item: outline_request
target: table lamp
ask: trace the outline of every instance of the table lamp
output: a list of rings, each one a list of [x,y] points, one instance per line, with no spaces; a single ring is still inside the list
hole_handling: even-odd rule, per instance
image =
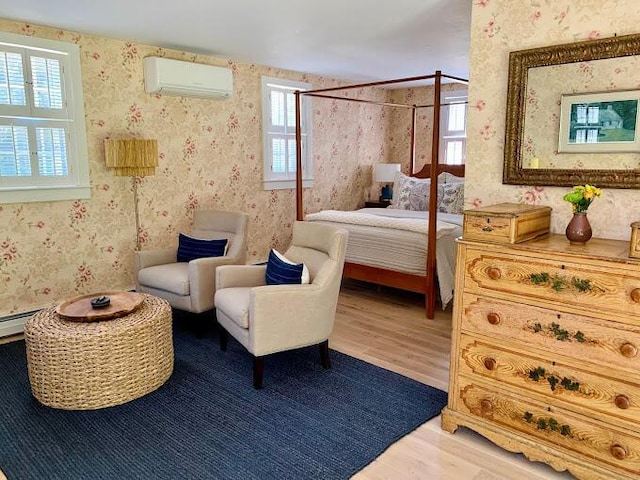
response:
[[[394,181],[396,173],[400,171],[402,165],[398,164],[383,163],[374,165],[374,182],[385,183],[381,190],[380,201],[390,201],[392,198],[392,189],[391,185]]]

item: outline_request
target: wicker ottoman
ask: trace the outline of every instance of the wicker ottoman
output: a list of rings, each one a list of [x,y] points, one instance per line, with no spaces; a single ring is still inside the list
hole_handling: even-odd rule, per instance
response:
[[[171,375],[174,363],[172,333],[172,319],[170,305],[165,300],[149,295],[144,294],[144,300],[138,309],[121,318],[87,323],[67,320],[57,314],[54,307],[39,312],[26,321],[24,332],[26,344],[29,378],[33,395],[43,404],[51,407],[73,410],[96,409],[121,404],[140,397],[160,387]]]

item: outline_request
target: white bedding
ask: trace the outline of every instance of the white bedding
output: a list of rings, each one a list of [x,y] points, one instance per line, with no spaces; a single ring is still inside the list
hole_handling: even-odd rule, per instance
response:
[[[428,212],[375,208],[347,212],[330,210],[307,215],[306,220],[332,223],[340,226],[350,232],[347,248],[346,258],[348,262],[424,276],[426,272],[426,237],[428,230]],[[462,215],[439,213],[437,222],[436,263],[442,306],[446,306],[453,296],[455,264],[455,239],[462,234]]]

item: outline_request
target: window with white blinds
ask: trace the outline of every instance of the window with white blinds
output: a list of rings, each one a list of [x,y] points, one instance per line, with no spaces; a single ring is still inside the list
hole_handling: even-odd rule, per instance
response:
[[[79,47],[75,44],[10,34],[0,32],[0,203],[12,203],[86,198],[90,197],[84,113],[80,69]]]
[[[295,109],[295,90],[305,91],[311,88],[311,84],[268,77],[262,77],[263,138],[264,166],[264,189],[295,188],[296,166],[296,132]],[[301,96],[301,138],[303,186],[311,186],[312,180],[311,135],[310,98]]]
[[[441,93],[441,101],[442,107],[441,111],[440,142],[440,162],[450,165],[460,165],[465,164],[466,158],[466,128],[467,112],[468,92],[465,90],[445,91]]]

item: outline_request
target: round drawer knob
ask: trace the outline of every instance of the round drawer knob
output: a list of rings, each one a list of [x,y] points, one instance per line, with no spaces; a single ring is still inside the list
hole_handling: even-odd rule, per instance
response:
[[[492,325],[498,325],[501,321],[500,315],[498,313],[492,312],[488,314],[487,315],[487,321]]]
[[[637,347],[630,343],[625,343],[620,347],[620,351],[622,355],[628,358],[633,358],[637,356],[638,350],[637,352]]]
[[[631,406],[631,402],[629,398],[625,395],[620,394],[615,397],[615,404],[618,408],[623,409],[627,409]]]
[[[497,280],[501,278],[501,273],[500,269],[495,267],[491,267],[488,271],[488,276],[493,280]]]
[[[640,303],[640,288],[635,288],[630,292],[630,296],[633,302]]]
[[[481,412],[483,415],[488,414],[492,412],[494,407],[492,402],[488,399],[484,399],[480,401],[480,406]]]
[[[618,444],[615,444],[610,447],[610,452],[612,456],[619,460],[622,460],[626,458],[628,454],[627,450],[622,446]]]
[[[497,365],[496,359],[488,357],[484,359],[484,365],[486,369],[491,371],[496,369]]]

